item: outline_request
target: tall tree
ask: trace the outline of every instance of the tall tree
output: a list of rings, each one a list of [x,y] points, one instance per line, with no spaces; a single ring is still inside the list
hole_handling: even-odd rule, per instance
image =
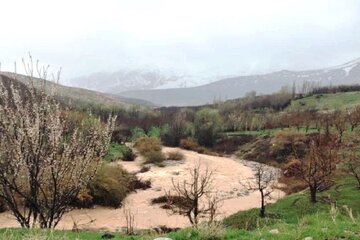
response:
[[[259,214],[261,218],[265,217],[265,213],[266,201],[271,198],[271,194],[274,190],[274,185],[277,178],[277,175],[275,170],[263,164],[257,164],[255,167],[255,174],[254,178],[247,179],[247,182],[242,184],[250,191],[258,191],[260,194],[261,199],[260,212]]]
[[[0,84],[0,189],[0,196],[22,227],[30,227],[53,228],[57,225],[71,202],[93,177],[100,159],[107,151],[115,118],[109,117],[107,124],[101,123],[99,119],[89,117],[83,120],[80,125],[74,126],[68,122],[65,112],[49,93],[50,89],[46,80],[47,70],[34,65],[30,57],[30,62],[24,66],[28,76],[28,82],[27,87],[14,79],[3,78]],[[38,74],[39,79],[34,78],[35,70]]]
[[[178,214],[187,216],[189,220],[192,225],[197,225],[199,222],[199,217],[201,216],[208,215],[210,221],[213,221],[215,216],[217,212],[218,205],[220,201],[216,194],[213,193],[214,190],[212,185],[214,178],[214,172],[207,168],[203,169],[200,163],[198,163],[191,169],[189,169],[190,178],[181,182],[175,182],[173,179],[173,193],[170,191],[167,193],[168,203],[173,214]],[[176,202],[176,201],[180,201],[180,204]]]
[[[338,140],[334,137],[329,135],[319,135],[312,138],[310,141],[309,151],[303,158],[297,157],[299,165],[298,171],[297,175],[301,176],[304,182],[308,185],[310,193],[310,199],[313,203],[317,202],[317,192],[328,183],[329,179],[333,174],[337,164],[338,160],[337,149],[336,149]]]
[[[221,124],[222,122],[221,117],[217,110],[208,108],[204,108],[195,113],[195,118],[194,122],[195,128],[195,136],[200,144],[205,146],[207,147],[211,147],[215,144],[221,130]]]

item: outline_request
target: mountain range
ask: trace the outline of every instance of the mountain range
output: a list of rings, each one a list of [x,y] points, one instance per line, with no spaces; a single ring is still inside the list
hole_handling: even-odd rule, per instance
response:
[[[297,86],[301,86],[305,82],[312,82],[324,85],[329,85],[352,84],[360,83],[360,58],[340,65],[323,69],[300,71],[294,71],[284,70],[266,74],[240,76],[222,79],[213,82],[198,86],[193,86],[189,83],[190,87],[186,85],[186,77],[182,76],[166,76],[158,71],[133,71],[127,72],[121,71],[111,74],[94,74],[84,78],[73,79],[73,83],[83,87],[114,94],[125,98],[145,100],[159,106],[193,106],[207,104],[220,100],[227,100],[242,97],[247,93],[251,91],[255,91],[260,94],[268,94],[278,91],[284,86],[292,86],[294,82]],[[169,86],[172,88],[165,88]]]
[[[322,85],[329,85],[352,84],[360,83],[360,58],[350,62],[334,67],[316,70],[302,71],[291,71],[285,70],[267,74],[233,77],[220,80],[207,84],[201,86],[185,88],[162,89],[142,90],[135,90],[118,93],[121,96],[131,98],[137,98],[149,101],[157,105],[166,106],[191,106],[207,104],[220,100],[227,100],[242,97],[247,93],[251,91],[255,91],[262,94],[269,94],[280,90],[283,86],[295,84],[300,87],[304,82],[311,82],[318,83]]]
[[[144,90],[162,88],[177,88],[191,86],[196,86],[196,81],[190,76],[173,73],[167,73],[156,70],[133,69],[135,70],[120,70],[112,73],[100,72],[94,73],[87,76],[83,76],[71,79],[68,81],[72,86],[85,88],[98,91],[110,93],[116,93],[134,90]]]

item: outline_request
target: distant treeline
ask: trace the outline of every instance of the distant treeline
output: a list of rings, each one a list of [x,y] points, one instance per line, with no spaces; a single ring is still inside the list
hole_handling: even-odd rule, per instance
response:
[[[360,86],[359,84],[356,84],[352,85],[346,85],[330,86],[326,86],[314,88],[311,93],[314,94],[325,94],[334,93],[345,92],[349,92],[360,91]]]

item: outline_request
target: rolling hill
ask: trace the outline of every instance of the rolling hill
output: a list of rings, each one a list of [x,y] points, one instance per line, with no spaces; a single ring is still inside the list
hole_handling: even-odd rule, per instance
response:
[[[50,81],[46,81],[49,86],[55,86],[56,90],[55,94],[57,98],[61,100],[70,105],[75,104],[81,104],[85,105],[94,104],[101,105],[107,107],[124,107],[124,108],[135,105],[147,106],[151,107],[155,105],[145,100],[128,98],[99,92],[94,91],[81,88],[71,87],[64,86]],[[19,81],[23,83],[28,83],[29,79],[28,77],[20,74],[16,74],[9,72],[0,72],[0,80],[8,80]]]

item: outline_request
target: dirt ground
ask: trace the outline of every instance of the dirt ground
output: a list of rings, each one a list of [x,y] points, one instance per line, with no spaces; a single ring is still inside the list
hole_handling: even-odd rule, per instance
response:
[[[254,173],[251,168],[252,164],[230,158],[205,155],[176,148],[163,147],[163,152],[180,151],[184,154],[185,159],[181,161],[167,161],[166,167],[160,167],[152,166],[149,172],[141,173],[137,173],[137,176],[143,180],[151,179],[152,184],[152,188],[145,190],[141,190],[131,194],[125,199],[125,208],[132,212],[135,218],[135,228],[142,229],[147,229],[157,227],[162,225],[173,228],[190,226],[187,218],[182,216],[172,215],[166,210],[160,208],[160,205],[153,205],[150,203],[151,199],[164,195],[165,191],[171,190],[172,186],[172,182],[182,181],[189,178],[188,170],[200,162],[203,169],[207,168],[215,172],[214,176],[213,187],[222,200],[219,210],[219,219],[242,210],[259,207],[260,199],[258,192],[247,192],[240,183],[240,180],[254,177]],[[92,209],[77,209],[65,214],[57,228],[60,229],[72,229],[76,223],[77,228],[86,229],[99,229],[116,230],[120,229],[126,225],[124,213],[124,208],[116,209],[97,206]],[[2,213],[0,216],[0,227],[14,227],[18,225],[14,218],[8,213]],[[137,172],[141,167],[141,159],[139,158],[132,162],[119,162],[124,168],[131,172]],[[274,201],[284,196],[283,192],[276,190],[273,194]]]

